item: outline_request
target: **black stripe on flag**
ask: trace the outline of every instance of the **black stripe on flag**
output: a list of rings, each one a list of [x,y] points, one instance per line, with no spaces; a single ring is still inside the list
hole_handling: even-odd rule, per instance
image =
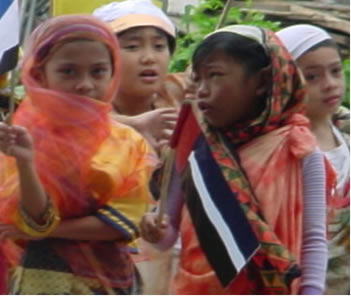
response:
[[[18,45],[9,49],[4,52],[2,57],[0,61],[0,74],[2,74],[9,71],[15,67],[17,63],[18,57]]]
[[[235,277],[246,265],[259,248],[259,243],[236,197],[225,180],[220,169],[214,159],[205,138],[201,135],[195,145],[194,149],[189,158],[192,177],[195,189],[189,194],[190,198],[186,200],[198,237],[201,246],[204,251],[209,262],[213,268],[219,280],[224,287],[228,286]]]

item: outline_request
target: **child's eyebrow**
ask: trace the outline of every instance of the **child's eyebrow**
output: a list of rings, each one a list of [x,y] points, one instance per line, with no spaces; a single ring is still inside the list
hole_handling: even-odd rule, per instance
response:
[[[140,39],[142,38],[142,34],[140,32],[136,31],[131,31],[133,32],[129,32],[126,34],[122,34],[124,35],[120,36],[120,40],[135,40]]]
[[[140,32],[131,32],[131,33],[121,36],[121,40],[125,39],[126,40],[139,40],[143,38],[143,34]],[[156,32],[150,37],[153,39],[166,39],[166,36],[161,33]]]
[[[216,62],[212,62],[208,63],[204,63],[203,66],[203,67],[207,69],[216,68],[222,68],[223,66],[223,65]]]
[[[69,61],[61,60],[63,61],[58,61],[58,65],[62,67],[67,67],[81,65],[73,61]],[[103,60],[95,62],[94,63],[93,65],[109,65],[110,63],[111,62],[107,59],[105,60]]]
[[[310,65],[304,68],[306,70],[310,70],[322,68],[327,67],[339,66],[341,65],[341,61],[333,61],[333,62],[326,64],[328,65],[322,64],[318,64]]]

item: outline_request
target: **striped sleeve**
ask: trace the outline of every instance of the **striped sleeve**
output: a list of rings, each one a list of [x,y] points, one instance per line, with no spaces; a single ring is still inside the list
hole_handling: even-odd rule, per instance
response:
[[[111,202],[107,204],[103,207],[99,209],[96,215],[97,217],[117,230],[121,233],[126,241],[132,241],[136,239],[139,235],[139,224],[142,216],[147,209],[147,202],[142,202],[139,198],[137,199],[129,197],[130,198],[121,198]]]
[[[301,290],[302,294],[323,294],[326,276],[327,260],[326,217],[326,178],[323,154],[317,150],[303,160],[303,177],[304,199],[303,224],[303,233],[302,256],[301,262],[302,270],[302,275]]]
[[[100,154],[94,160],[95,169],[90,176],[90,185],[95,198],[102,199],[102,207],[96,212],[96,217],[113,227],[123,236],[124,240],[128,242],[132,241],[139,236],[139,224],[142,217],[148,208],[148,205],[152,199],[149,190],[149,184],[152,173],[157,160],[156,156],[147,143],[140,135],[130,128],[125,126],[116,124],[112,130],[112,140],[100,149]],[[116,144],[120,147],[120,151],[116,155],[115,148]],[[109,196],[106,203],[106,196]]]

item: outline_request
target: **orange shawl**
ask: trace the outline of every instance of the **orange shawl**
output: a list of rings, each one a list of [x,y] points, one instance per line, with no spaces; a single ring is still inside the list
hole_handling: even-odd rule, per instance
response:
[[[27,128],[32,136],[35,150],[35,165],[42,183],[62,218],[79,217],[89,215],[104,205],[112,198],[126,197],[135,187],[142,186],[146,188],[156,160],[141,137],[127,127],[117,125],[112,123],[109,118],[111,103],[116,94],[120,80],[119,47],[115,36],[105,24],[91,16],[77,15],[55,17],[44,23],[35,30],[26,49],[22,67],[22,80],[27,92],[27,97],[16,112],[13,123]],[[99,101],[73,94],[50,90],[42,87],[32,74],[34,69],[42,66],[59,47],[66,43],[77,39],[86,39],[102,42],[110,50],[113,72],[110,83],[103,100]],[[18,213],[19,181],[14,159],[0,154],[0,221],[19,225],[17,211]],[[70,256],[68,251],[68,259],[74,270],[81,271],[76,255]],[[143,204],[147,201],[147,196],[138,196]],[[114,261],[114,253],[110,251],[110,263]],[[90,275],[95,271],[83,270]],[[110,271],[113,280],[115,271]]]

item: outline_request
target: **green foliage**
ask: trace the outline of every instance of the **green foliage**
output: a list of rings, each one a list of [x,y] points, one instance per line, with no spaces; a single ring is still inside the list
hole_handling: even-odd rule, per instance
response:
[[[181,21],[185,28],[185,32],[181,34],[177,39],[177,47],[170,64],[170,72],[180,72],[184,71],[190,62],[192,54],[199,42],[203,40],[206,35],[214,31],[218,23],[224,6],[222,0],[202,0],[199,6],[195,7],[191,5],[186,5]],[[279,29],[279,22],[274,22],[265,20],[265,16],[261,13],[251,10],[247,12],[240,11],[240,8],[232,7],[229,11],[224,25],[231,24],[249,24],[267,28],[275,31]],[[251,1],[247,1],[247,7],[251,5]]]
[[[348,108],[350,108],[350,59],[348,58],[349,59],[345,59],[343,62],[345,76],[346,86],[346,92],[345,99],[343,103],[344,106]]]

